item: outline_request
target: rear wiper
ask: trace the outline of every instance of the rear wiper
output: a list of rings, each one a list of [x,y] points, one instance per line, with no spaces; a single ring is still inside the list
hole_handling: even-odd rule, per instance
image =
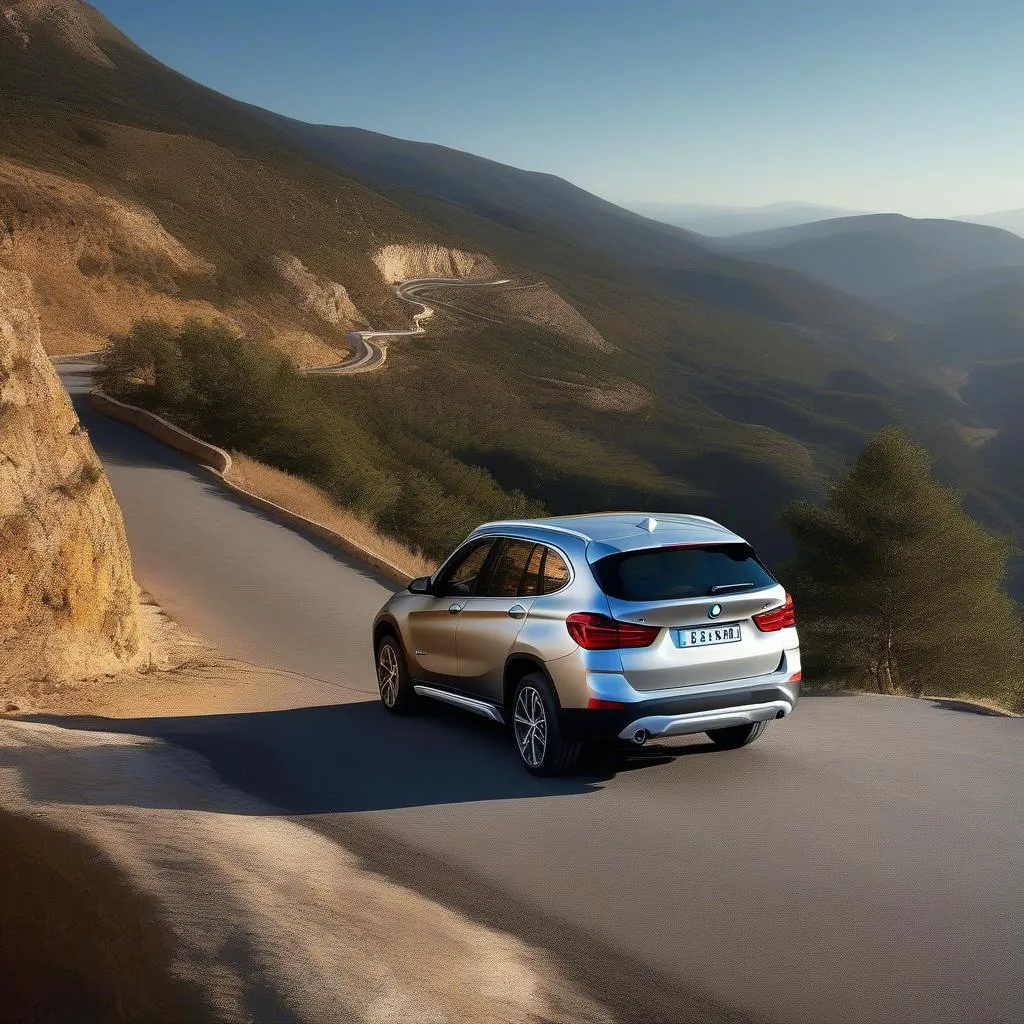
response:
[[[718,585],[712,586],[709,591],[709,594],[713,595],[728,590],[753,588],[755,584],[751,582],[744,582],[742,583],[738,583]]]

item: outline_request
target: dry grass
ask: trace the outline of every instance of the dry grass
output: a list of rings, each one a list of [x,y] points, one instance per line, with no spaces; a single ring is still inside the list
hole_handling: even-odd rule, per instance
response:
[[[232,452],[232,466],[227,476],[230,482],[337,532],[352,542],[394,565],[411,576],[416,577],[432,573],[437,564],[422,554],[380,534],[373,524],[335,503],[326,492],[303,480],[237,452]]]

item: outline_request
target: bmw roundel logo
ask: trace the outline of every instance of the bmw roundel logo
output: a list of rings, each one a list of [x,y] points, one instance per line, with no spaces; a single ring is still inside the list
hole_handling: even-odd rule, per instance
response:
[[[721,614],[722,610],[722,606],[716,603],[711,606],[708,611],[708,616],[711,618],[717,618]]]

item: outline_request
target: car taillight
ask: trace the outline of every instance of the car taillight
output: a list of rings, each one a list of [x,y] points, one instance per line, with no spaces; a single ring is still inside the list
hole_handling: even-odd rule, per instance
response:
[[[600,614],[582,612],[569,615],[566,621],[568,632],[579,645],[588,650],[605,650],[625,648],[640,648],[650,646],[660,634],[660,627],[641,625],[618,621]]]
[[[775,631],[795,626],[795,611],[791,596],[786,592],[784,604],[776,608],[754,615],[753,620],[758,629],[765,632]]]

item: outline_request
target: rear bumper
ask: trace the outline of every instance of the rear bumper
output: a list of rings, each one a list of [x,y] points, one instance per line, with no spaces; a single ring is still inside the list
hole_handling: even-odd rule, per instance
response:
[[[767,685],[761,680],[751,680],[747,686],[633,702],[622,708],[584,709],[563,709],[560,716],[563,730],[571,740],[618,739],[634,741],[642,729],[646,737],[686,735],[784,717],[793,711],[799,696],[799,682],[786,680]]]

